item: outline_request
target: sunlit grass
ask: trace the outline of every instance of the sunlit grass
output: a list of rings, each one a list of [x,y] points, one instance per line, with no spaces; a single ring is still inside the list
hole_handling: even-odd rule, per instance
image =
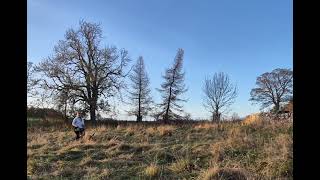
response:
[[[214,124],[206,122],[196,124],[174,125],[134,124],[111,126],[87,126],[86,135],[81,141],[74,141],[73,129],[63,124],[53,124],[38,127],[34,126],[28,127],[27,148],[27,169],[28,177],[32,179],[55,179],[77,179],[81,177],[85,179],[220,179],[229,177],[263,179],[292,179],[293,170],[292,163],[293,159],[292,138],[292,122],[278,123],[258,121],[254,123],[228,123]],[[96,134],[91,139],[87,138],[92,134]]]

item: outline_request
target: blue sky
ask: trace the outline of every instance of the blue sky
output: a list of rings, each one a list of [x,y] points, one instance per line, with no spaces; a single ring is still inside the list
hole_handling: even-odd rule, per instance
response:
[[[292,0],[244,0],[240,1],[232,0],[204,0],[200,1],[192,0],[163,0],[159,1],[151,0],[104,0],[98,1],[70,0],[66,1],[58,0],[28,0],[27,8],[27,48],[28,60],[36,63],[53,53],[53,47],[59,40],[64,39],[64,34],[68,28],[77,28],[80,19],[100,23],[103,30],[104,39],[101,45],[115,45],[120,48],[126,48],[134,63],[141,54],[144,58],[151,83],[152,94],[156,102],[160,102],[160,94],[154,89],[160,87],[162,80],[161,76],[167,67],[171,65],[178,48],[183,48],[185,52],[184,65],[185,75],[185,83],[189,89],[184,96],[190,100],[184,104],[185,111],[190,113],[195,118],[208,118],[209,114],[202,105],[202,89],[204,78],[220,71],[228,73],[232,81],[238,85],[239,93],[230,113],[235,112],[242,116],[258,111],[259,107],[248,101],[250,97],[250,91],[255,85],[256,77],[265,72],[271,71],[276,68],[292,68],[293,49],[292,40]]]

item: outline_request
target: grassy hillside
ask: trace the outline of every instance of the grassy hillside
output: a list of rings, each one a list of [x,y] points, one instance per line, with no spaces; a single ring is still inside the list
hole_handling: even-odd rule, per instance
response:
[[[72,129],[61,124],[29,125],[28,130],[27,150],[28,158],[27,162],[28,178],[33,179],[151,179],[270,179],[282,178],[287,179],[292,179],[292,152],[292,123],[288,122],[278,123],[260,122],[243,124],[238,122],[218,124],[205,123],[178,125],[166,125],[146,124],[140,125],[128,124],[124,125],[88,127],[85,138],[80,141],[73,141],[74,135]],[[95,131],[95,135],[92,140],[88,140],[88,136]]]

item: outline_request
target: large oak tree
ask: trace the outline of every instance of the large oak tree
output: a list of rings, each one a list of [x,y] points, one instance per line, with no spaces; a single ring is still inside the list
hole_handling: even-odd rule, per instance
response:
[[[123,49],[118,50],[116,47],[105,47],[101,46],[102,34],[102,30],[99,24],[82,21],[78,24],[80,25],[79,29],[72,29],[67,30],[64,40],[60,40],[54,48],[54,54],[46,59],[38,65],[37,70],[43,74],[43,83],[52,90],[57,91],[63,91],[68,92],[70,97],[73,97],[74,104],[80,102],[85,104],[87,106],[90,113],[90,119],[94,121],[96,120],[96,111],[100,106],[99,101],[102,104],[108,104],[108,98],[115,95],[115,93],[119,91],[123,84],[123,80],[122,78],[126,76],[125,68],[130,60],[128,57],[128,52]]]
[[[257,87],[252,89],[250,95],[251,93],[251,97],[250,100],[254,102],[260,103],[262,108],[265,108],[271,106],[269,105],[274,105],[274,109],[273,107],[274,112],[278,112],[280,109],[281,103],[286,102],[288,102],[291,98],[292,100],[293,84],[293,71],[289,69],[281,69],[279,68],[272,71],[273,72],[268,72],[264,73],[258,77],[257,78],[256,83]]]

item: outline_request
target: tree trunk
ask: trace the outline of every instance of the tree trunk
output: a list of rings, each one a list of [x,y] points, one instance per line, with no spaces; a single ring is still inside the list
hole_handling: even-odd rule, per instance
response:
[[[168,105],[166,111],[166,112],[163,119],[164,123],[167,123],[169,120],[169,109],[170,101],[170,97],[169,100]]]
[[[163,118],[165,124],[166,123],[168,122],[168,112],[167,110],[164,116],[164,120]]]
[[[218,122],[220,121],[220,117],[219,110],[215,110],[215,112],[213,114],[213,121]]]
[[[164,122],[167,123],[169,120],[169,111],[171,96],[171,86],[170,88],[169,95],[167,108],[166,111],[164,118]]]
[[[67,110],[67,103],[65,103],[64,114],[64,118],[66,123],[68,123]]]
[[[92,122],[96,122],[96,109],[94,105],[90,105],[90,118]]]
[[[142,121],[142,117],[143,116],[139,115],[137,117],[137,122],[141,122]]]
[[[275,109],[274,109],[276,114],[279,112],[280,108],[280,103],[278,101],[275,105]]]
[[[139,93],[139,105],[138,109],[139,107],[137,118],[137,122],[141,122],[142,121],[141,110],[141,96]],[[140,87],[140,89],[141,89],[141,88]]]

